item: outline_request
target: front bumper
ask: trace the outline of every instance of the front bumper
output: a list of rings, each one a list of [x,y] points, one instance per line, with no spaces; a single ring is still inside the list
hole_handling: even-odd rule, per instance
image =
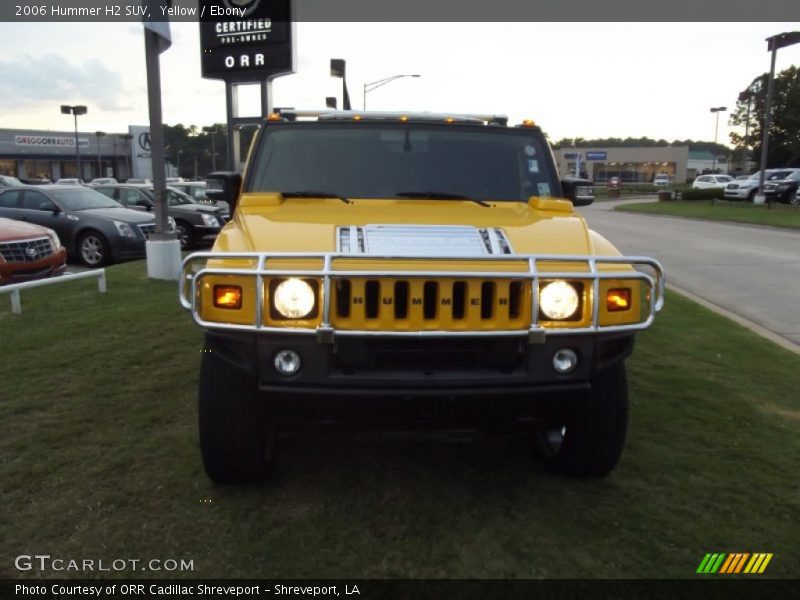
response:
[[[727,199],[742,200],[748,200],[751,193],[757,188],[740,188],[732,190],[725,188],[723,196]]]
[[[257,385],[259,398],[266,405],[268,413],[283,424],[344,423],[382,428],[457,427],[502,428],[554,419],[581,408],[588,399],[592,375],[624,359],[633,351],[633,334],[552,337],[542,344],[528,344],[517,338],[446,337],[420,340],[367,337],[339,339],[333,344],[321,344],[310,338],[287,335],[264,335],[208,331],[204,351],[230,364]],[[300,355],[301,369],[293,376],[283,376],[273,367],[276,353],[288,348]],[[580,357],[576,368],[566,375],[558,374],[553,367],[553,353],[562,348],[570,348]]]
[[[65,249],[62,246],[58,251],[51,255],[40,260],[28,262],[6,262],[0,258],[0,285],[19,283],[56,276],[63,274],[66,269],[66,260],[67,254]]]
[[[119,236],[108,241],[111,246],[111,252],[114,262],[123,260],[136,259],[146,256],[146,240],[142,238],[133,238]]]

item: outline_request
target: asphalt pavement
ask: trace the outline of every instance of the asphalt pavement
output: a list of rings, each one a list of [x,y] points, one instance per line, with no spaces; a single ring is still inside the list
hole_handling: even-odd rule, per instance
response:
[[[625,254],[646,255],[657,259],[664,265],[668,283],[778,336],[789,347],[800,352],[800,231],[670,217],[654,216],[615,211],[614,206],[642,200],[630,200],[597,202],[580,210],[592,229],[604,236]]]

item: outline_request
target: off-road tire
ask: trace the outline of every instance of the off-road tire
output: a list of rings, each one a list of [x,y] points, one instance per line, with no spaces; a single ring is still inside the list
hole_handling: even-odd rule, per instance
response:
[[[594,376],[588,405],[574,416],[568,419],[559,428],[548,427],[535,433],[535,446],[548,471],[556,474],[583,477],[602,477],[610,473],[619,461],[625,442],[628,414],[628,394],[626,374],[624,363],[620,363]],[[561,433],[561,444],[557,448],[553,442],[553,432]]]
[[[199,395],[199,432],[202,460],[208,477],[218,483],[262,483],[272,472],[276,433],[257,398],[255,378],[244,374],[230,365],[211,351],[206,351],[202,354]]]

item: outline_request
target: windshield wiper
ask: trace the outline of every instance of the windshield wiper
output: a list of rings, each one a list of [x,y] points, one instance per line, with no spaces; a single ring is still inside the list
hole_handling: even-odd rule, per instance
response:
[[[394,195],[400,197],[447,200],[459,200],[470,201],[486,207],[491,207],[491,204],[485,201],[460,194],[431,191],[427,191],[423,192],[399,192]]]
[[[325,191],[311,190],[303,190],[301,191],[289,191],[279,192],[286,198],[336,198],[347,204],[353,203],[345,197],[335,193]]]

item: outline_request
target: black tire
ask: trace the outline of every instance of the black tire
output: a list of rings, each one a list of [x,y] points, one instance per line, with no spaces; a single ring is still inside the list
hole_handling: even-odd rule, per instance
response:
[[[186,223],[184,221],[176,220],[176,234],[181,246],[181,250],[186,250],[191,249],[193,245],[192,240],[192,228]]]
[[[271,474],[276,434],[257,399],[255,379],[244,374],[210,352],[206,351],[202,355],[199,396],[199,434],[202,459],[207,474],[214,482],[237,484],[262,482]]]
[[[602,477],[611,472],[618,462],[625,444],[628,414],[628,392],[624,362],[594,376],[588,406],[579,413],[559,426],[546,428],[535,433],[536,447],[548,471],[556,474],[583,477]]]
[[[752,190],[751,190],[748,195],[747,201],[751,203],[755,202],[754,201],[755,196],[758,190],[757,188]]]
[[[82,233],[78,240],[76,251],[77,256],[81,263],[88,267],[93,268],[105,266],[111,262],[111,256],[110,247],[105,237],[100,233],[93,230]]]

